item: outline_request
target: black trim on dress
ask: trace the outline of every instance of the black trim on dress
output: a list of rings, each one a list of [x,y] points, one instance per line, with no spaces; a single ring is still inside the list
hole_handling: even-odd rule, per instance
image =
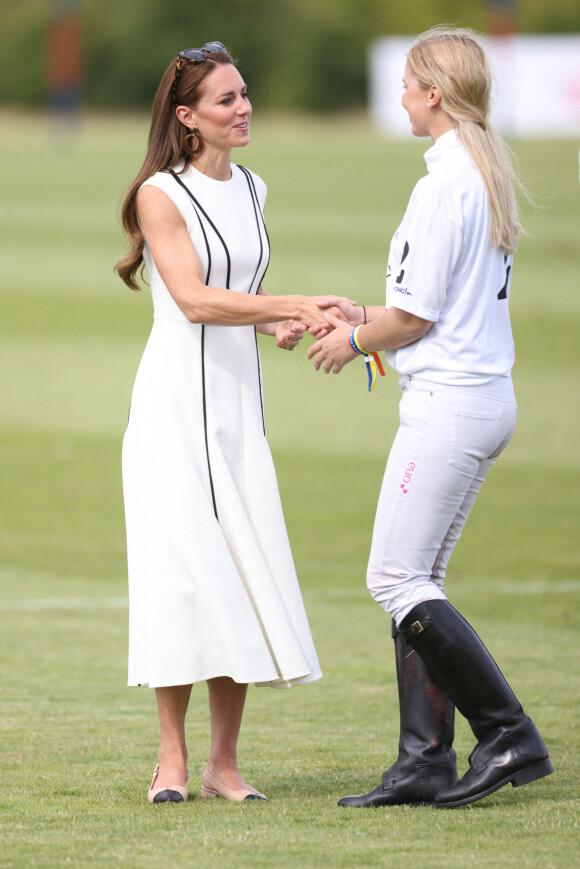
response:
[[[228,248],[224,240],[219,231],[207,213],[184,182],[179,177],[173,170],[169,170],[169,171],[177,182],[185,191],[191,200],[195,207],[199,209],[215,232],[221,243],[225,251],[227,264],[226,281],[226,289],[230,289],[231,265],[231,260]]]
[[[190,200],[202,231],[208,258],[208,269],[206,275],[205,283],[209,286],[211,271],[211,250],[200,212],[214,231],[222,245],[226,256],[227,267],[226,278],[226,289],[230,289],[231,267],[231,257],[227,246],[222,236],[214,223],[189,188],[174,170],[170,169],[169,172],[186,193]],[[263,215],[260,207],[254,182],[250,172],[242,166],[238,166],[246,178],[254,211],[260,246],[260,253],[258,263],[248,291],[250,295],[260,268],[264,254],[264,244],[262,238],[262,227],[268,243],[268,258],[264,269],[256,287],[256,293],[263,280],[269,264],[269,257],[270,243]],[[206,457],[214,514],[219,522],[210,460],[207,418],[205,365],[205,324],[201,324],[201,356],[202,400]],[[261,369],[256,327],[254,326],[255,349],[263,433],[266,436]]]
[[[201,324],[201,367],[202,389],[202,406],[206,457],[213,508],[216,519],[219,522],[209,451],[207,416],[205,361],[205,324]],[[224,241],[214,225],[188,188],[173,170],[168,170],[177,182],[185,191],[190,199],[201,228],[204,238],[208,259],[208,267],[205,282],[208,286],[211,274],[211,250],[205,229],[197,208],[199,208],[215,231],[224,246],[226,253],[228,265],[228,283],[229,279],[230,256]]]
[[[263,272],[257,286],[260,286],[268,269],[270,257],[270,242],[263,213],[260,207],[254,182],[250,171],[237,163],[239,169],[243,172],[249,185],[252,196],[256,218],[258,225],[258,231],[260,239],[260,250],[261,250],[259,266],[262,258],[263,252],[262,238],[260,228],[260,224],[258,220],[258,214],[261,220],[261,224],[268,244],[268,258]]]
[[[263,254],[263,246],[262,235],[260,225],[258,218],[258,210],[256,204],[255,191],[250,180],[248,171],[243,166],[238,166],[243,173],[247,181],[255,217],[259,240],[260,250],[258,262],[247,292],[251,295],[253,286],[261,265]],[[261,282],[256,285],[256,294],[259,287]]]
[[[258,214],[260,215],[263,229],[268,241],[268,260],[256,288],[256,293],[262,282],[267,270],[269,263],[269,240],[263,215],[259,203],[253,179],[250,172],[244,167],[238,164],[238,168],[243,172],[248,184],[254,210],[260,243],[260,255],[257,267],[249,289],[248,294],[250,293],[261,264],[264,251],[262,237],[260,222],[258,218]],[[254,327],[254,332],[260,400],[263,430],[264,436],[266,436],[262,381],[261,372],[261,367],[256,327]]]
[[[202,387],[202,403],[204,426],[204,435],[209,479],[213,508],[216,519],[219,524],[219,519],[215,495],[209,450],[207,419],[206,398],[205,360],[205,324],[201,325],[201,365]]]

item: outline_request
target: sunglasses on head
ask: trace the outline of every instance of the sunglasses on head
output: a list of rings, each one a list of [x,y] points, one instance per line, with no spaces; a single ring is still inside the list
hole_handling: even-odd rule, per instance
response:
[[[171,91],[173,104],[176,100],[175,96],[181,70],[185,61],[193,63],[200,63],[206,60],[206,55],[221,52],[227,52],[227,50],[221,42],[216,41],[204,44],[201,48],[191,48],[179,52],[176,63],[174,80]]]

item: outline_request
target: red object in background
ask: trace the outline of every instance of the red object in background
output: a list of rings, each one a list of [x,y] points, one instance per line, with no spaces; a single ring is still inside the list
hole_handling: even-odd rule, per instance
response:
[[[516,16],[516,0],[488,0],[486,15],[487,33],[494,36],[507,36],[517,33]]]
[[[47,30],[47,93],[50,107],[58,111],[73,112],[79,108],[80,102],[82,74],[81,49],[81,14],[76,8],[58,9],[58,4],[52,4],[53,8]]]

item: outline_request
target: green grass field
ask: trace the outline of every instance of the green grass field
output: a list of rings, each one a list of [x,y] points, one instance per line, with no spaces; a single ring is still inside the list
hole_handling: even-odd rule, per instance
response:
[[[524,209],[528,232],[516,262],[511,303],[518,355],[514,376],[520,407],[519,427],[513,443],[491,473],[452,560],[447,593],[481,633],[549,744],[556,774],[522,789],[506,788],[472,807],[444,812],[430,808],[351,811],[336,808],[337,797],[374,786],[397,752],[398,711],[388,619],[366,594],[364,578],[376,497],[397,418],[397,385],[393,372],[369,395],[362,363],[349,366],[338,378],[313,372],[301,349],[289,355],[262,341],[267,428],[278,471],[290,537],[325,679],[290,693],[250,689],[239,756],[246,778],[272,797],[269,805],[239,805],[193,798],[183,806],[150,807],[145,798],[155,760],[157,731],[153,691],[125,688],[127,613],[120,451],[133,379],[152,319],[149,294],[131,294],[111,272],[123,248],[116,210],[143,154],[148,122],[142,116],[87,117],[75,141],[68,141],[39,116],[0,114],[1,233],[0,570],[0,866],[11,867],[346,867],[420,865],[432,867],[569,867],[578,859],[578,523],[580,492],[578,377],[580,323],[577,142],[516,142],[522,172],[538,199],[538,210]],[[294,116],[255,120],[252,145],[238,159],[261,174],[269,185],[267,215],[273,251],[266,287],[271,292],[337,292],[368,303],[382,303],[388,244],[423,164],[425,145],[381,141],[361,115],[317,120]],[[196,795],[209,748],[206,686],[194,687],[189,715],[190,791]],[[461,719],[455,744],[462,769],[474,740]]]

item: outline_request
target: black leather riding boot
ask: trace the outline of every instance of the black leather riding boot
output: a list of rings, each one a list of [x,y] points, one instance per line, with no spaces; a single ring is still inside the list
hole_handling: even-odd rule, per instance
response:
[[[429,675],[421,658],[407,642],[404,636],[398,631],[393,620],[392,629],[395,646],[396,667],[400,710],[400,735],[398,759],[384,774],[380,785],[368,794],[344,797],[338,802],[339,806],[365,807],[408,804],[417,805],[433,802],[436,792],[457,781],[455,753],[452,747],[454,732],[454,707],[449,699]]]
[[[469,759],[469,769],[458,782],[440,791],[435,798],[435,806],[442,808],[450,808],[476,801],[511,782],[515,788],[547,775],[553,771],[546,746],[531,719],[527,716],[487,649],[468,623],[447,600],[433,600],[416,605],[400,624],[401,631],[423,659],[429,671],[467,719],[478,741]]]

